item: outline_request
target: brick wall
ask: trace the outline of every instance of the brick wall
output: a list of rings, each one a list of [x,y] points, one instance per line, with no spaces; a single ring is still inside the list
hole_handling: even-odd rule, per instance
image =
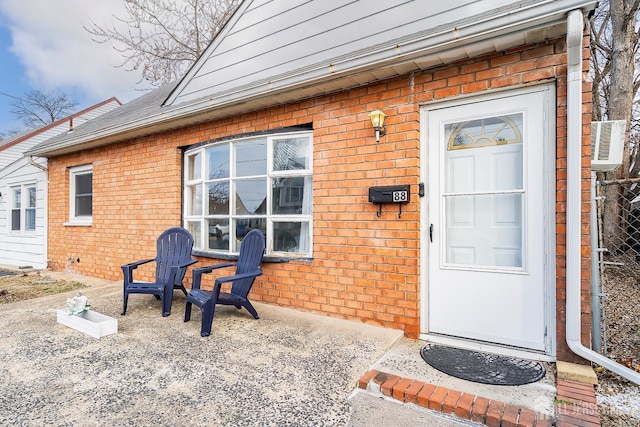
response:
[[[557,143],[558,188],[557,220],[558,224],[558,346],[563,357],[568,351],[559,333],[564,331],[564,207],[566,184],[566,63],[565,44],[563,39],[484,56],[358,88],[120,143],[75,154],[50,159],[49,254],[52,268],[115,280],[121,278],[120,264],[153,256],[156,236],[167,227],[181,224],[181,160],[179,147],[220,137],[314,122],[314,260],[267,265],[252,292],[254,300],[400,329],[411,338],[419,334],[419,258],[420,202],[417,193],[420,171],[419,103],[461,95],[545,81],[556,81],[558,94]],[[68,168],[85,163],[93,163],[94,195],[93,227],[64,227],[68,214]],[[403,206],[402,218],[397,218],[397,207],[384,206],[380,219],[376,215],[378,207],[367,201],[368,188],[374,185],[411,184],[411,203]],[[367,114],[376,108],[387,113],[387,134],[376,144]],[[588,289],[588,262],[586,262],[585,283]],[[212,264],[216,260],[202,259],[200,264]],[[584,217],[588,217],[589,210],[585,200]]]

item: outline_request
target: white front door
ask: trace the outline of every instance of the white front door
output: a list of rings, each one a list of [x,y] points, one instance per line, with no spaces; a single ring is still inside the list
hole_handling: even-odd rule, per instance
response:
[[[550,88],[504,95],[498,98],[469,101],[457,105],[425,108],[422,119],[426,120],[428,140],[428,212],[424,227],[428,227],[427,333],[503,345],[542,352],[549,349],[546,341],[547,309],[546,234],[550,225],[545,221],[548,204],[546,187],[545,152],[549,138],[546,117]]]

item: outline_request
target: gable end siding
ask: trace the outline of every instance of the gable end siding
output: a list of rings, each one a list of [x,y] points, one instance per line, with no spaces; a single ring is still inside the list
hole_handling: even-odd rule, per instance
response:
[[[192,101],[206,95],[214,98],[260,82],[265,85],[270,81],[311,69],[330,69],[332,64],[348,56],[378,51],[383,46],[395,46],[395,42],[401,42],[409,35],[421,33],[428,29],[434,33],[451,31],[462,15],[474,17],[484,12],[513,4],[513,0],[462,0],[446,2],[399,1],[367,0],[346,1],[340,0],[317,0],[304,2],[253,2],[221,40],[214,40],[212,47],[205,52],[205,58],[197,73],[175,100],[174,104]]]

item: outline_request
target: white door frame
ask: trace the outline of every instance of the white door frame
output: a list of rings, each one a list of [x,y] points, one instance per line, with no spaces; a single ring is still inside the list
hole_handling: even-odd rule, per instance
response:
[[[488,351],[511,356],[534,358],[540,360],[555,361],[556,351],[556,282],[555,278],[556,268],[555,256],[556,252],[556,208],[556,92],[554,83],[548,83],[512,89],[491,91],[478,95],[463,96],[441,101],[430,102],[420,105],[420,181],[425,183],[425,196],[420,199],[420,323],[420,339],[476,350]],[[545,136],[543,160],[544,175],[540,184],[544,186],[544,197],[546,204],[544,211],[545,267],[544,275],[545,279],[544,289],[546,333],[545,352],[540,353],[494,344],[485,343],[459,338],[453,338],[429,334],[428,316],[429,238],[428,198],[429,187],[428,176],[429,142],[428,111],[510,96],[544,91],[546,100],[544,108],[544,127],[543,132]]]

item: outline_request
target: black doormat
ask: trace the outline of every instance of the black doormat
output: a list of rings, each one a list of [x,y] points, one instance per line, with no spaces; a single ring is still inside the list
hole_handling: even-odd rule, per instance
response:
[[[420,351],[422,358],[430,365],[436,369],[449,375],[474,382],[495,385],[522,385],[538,381],[545,376],[546,371],[541,362],[521,359],[439,345],[431,344],[426,344]]]

